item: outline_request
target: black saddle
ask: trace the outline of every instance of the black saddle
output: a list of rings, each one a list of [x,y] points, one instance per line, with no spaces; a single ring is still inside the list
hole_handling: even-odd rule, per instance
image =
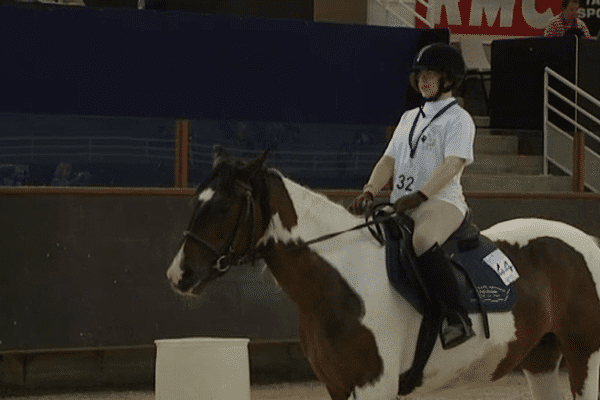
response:
[[[374,236],[386,245],[386,267],[389,279],[393,287],[419,312],[424,316],[419,334],[417,348],[422,350],[420,354],[416,354],[411,368],[400,376],[399,395],[408,395],[421,383],[423,370],[435,344],[441,323],[440,315],[433,310],[426,287],[421,280],[416,257],[412,244],[414,221],[406,214],[391,216],[378,206],[373,213],[374,220],[381,219],[384,233],[377,226],[377,231],[371,230]],[[483,317],[484,330],[486,338],[490,337],[487,312],[498,312],[511,310],[515,300],[515,294],[511,287],[504,284],[498,272],[485,262],[484,258],[494,252],[499,251],[494,243],[480,234],[480,230],[473,221],[472,215],[469,210],[460,226],[441,247],[445,252],[456,277],[469,312],[480,312]]]
[[[474,222],[470,211],[468,211],[461,225],[441,247],[445,252],[452,266],[469,312],[502,312],[511,310],[514,304],[515,296],[514,291],[510,285],[505,285],[498,273],[485,262],[484,258],[498,249],[494,243],[484,236],[480,235],[480,230]],[[384,220],[383,224],[386,249],[386,267],[389,279],[395,289],[421,313],[426,309],[427,294],[423,287],[418,273],[417,258],[412,246],[412,239],[414,228],[414,222],[408,215],[400,215]]]

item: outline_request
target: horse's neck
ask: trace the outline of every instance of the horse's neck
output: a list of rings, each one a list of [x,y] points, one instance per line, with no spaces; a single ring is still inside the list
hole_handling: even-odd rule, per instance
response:
[[[316,314],[331,313],[335,306],[331,304],[342,301],[352,305],[349,313],[354,316],[360,313],[361,302],[353,287],[346,280],[348,275],[359,276],[362,269],[343,261],[349,251],[357,249],[347,242],[348,238],[355,242],[358,237],[364,247],[375,249],[376,245],[366,232],[348,233],[315,246],[298,248],[297,244],[326,234],[350,228],[358,224],[360,220],[352,216],[341,206],[329,201],[326,197],[311,191],[281,176],[285,191],[271,202],[279,204],[272,211],[273,215],[269,227],[260,242],[264,246],[263,253],[268,266],[279,284],[299,308]],[[284,207],[293,207],[293,213]],[[281,197],[289,198],[289,201],[281,200]],[[296,218],[291,218],[289,214],[294,214]],[[291,226],[291,220],[295,220],[295,224]],[[365,258],[370,254],[360,254]]]
[[[362,311],[361,300],[337,270],[323,258],[308,248],[292,249],[293,244],[287,244],[270,242],[267,246],[268,250],[264,253],[264,258],[271,272],[279,285],[302,312],[320,317],[332,314],[345,314],[349,312],[355,317],[359,317]],[[340,313],[336,311],[345,306],[344,312]]]
[[[282,178],[285,187],[292,202],[298,218],[297,226],[292,229],[292,236],[297,239],[309,240],[322,235],[343,230],[348,229],[360,223],[358,219],[350,214],[344,207],[331,201],[322,195],[305,188],[286,178]]]

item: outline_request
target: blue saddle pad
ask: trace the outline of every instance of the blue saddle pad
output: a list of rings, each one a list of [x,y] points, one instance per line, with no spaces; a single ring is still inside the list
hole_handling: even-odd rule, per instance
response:
[[[484,258],[496,251],[500,251],[496,245],[486,237],[479,235],[475,240],[471,239],[469,246],[461,246],[449,239],[442,247],[452,264],[469,312],[503,312],[512,309],[516,297],[512,285],[505,285],[497,271],[484,261]],[[384,224],[384,228],[386,240],[386,259],[388,276],[395,289],[420,312],[423,313],[426,303],[425,296],[413,270],[417,270],[416,258],[412,249],[412,231],[401,228],[402,234],[390,234],[390,228],[388,224]],[[411,247],[408,251],[409,243]]]
[[[515,299],[515,293],[511,285],[505,285],[500,276],[493,267],[484,261],[484,258],[495,251],[500,251],[496,245],[490,240],[483,236],[479,236],[479,245],[472,249],[455,253],[449,255],[450,260],[461,266],[464,271],[459,278],[466,279],[464,273],[468,274],[475,287],[475,290],[465,282],[460,282],[466,302],[470,311],[475,311],[479,309],[479,301],[475,293],[476,290],[484,310],[492,312],[498,312],[509,311],[513,307]]]

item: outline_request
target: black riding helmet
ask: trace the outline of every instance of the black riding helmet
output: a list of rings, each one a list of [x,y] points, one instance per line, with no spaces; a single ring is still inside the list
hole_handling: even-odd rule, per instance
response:
[[[462,83],[465,75],[465,64],[462,56],[458,50],[451,46],[443,43],[433,43],[420,50],[415,59],[411,68],[409,78],[411,86],[418,92],[418,76],[420,71],[425,70],[434,70],[442,73],[442,86],[436,97],[439,97],[443,93],[454,89]]]

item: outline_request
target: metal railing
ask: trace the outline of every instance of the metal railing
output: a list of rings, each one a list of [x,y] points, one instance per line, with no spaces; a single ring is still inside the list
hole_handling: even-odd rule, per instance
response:
[[[80,137],[35,136],[37,137],[0,137],[0,162],[27,163],[47,160],[52,161],[63,159],[73,162],[87,163],[102,162],[110,163],[137,162],[141,160],[174,160],[174,139],[162,139],[96,136]]]
[[[278,150],[271,153],[269,160],[269,165],[280,170],[286,174],[306,177],[330,175],[342,172],[349,174],[359,174],[364,175],[365,171],[369,171],[377,161],[380,155],[380,151],[366,152],[359,152],[295,151]],[[210,168],[212,164],[210,150],[213,146],[191,142],[190,147],[190,167]],[[253,159],[263,152],[232,147],[226,147],[231,156],[246,159]]]
[[[600,119],[579,104],[581,98],[586,99],[589,103],[590,108],[594,106],[600,111],[600,101],[546,66],[544,76],[544,174],[548,176],[548,168],[551,163],[569,175],[573,176],[575,182],[579,182],[591,191],[596,192],[600,191],[600,156],[597,151],[600,147]],[[550,77],[554,78],[562,85],[575,93],[575,101],[571,100],[550,85]],[[573,128],[572,134],[568,134],[565,130],[556,125],[568,125]],[[550,93],[558,100],[550,104]],[[582,124],[580,120],[581,115],[586,118],[586,125]],[[550,110],[553,114],[554,122],[550,121]],[[589,146],[584,143],[589,139],[593,142]],[[573,117],[564,113],[572,113]],[[569,107],[569,111],[564,110]]]
[[[425,24],[430,28],[434,28],[435,22],[433,4],[434,0],[425,1],[423,0],[376,0],[377,3],[383,7],[386,11],[391,13],[403,23],[407,27],[415,27],[415,20],[409,22],[398,10],[404,10]],[[417,2],[426,7],[427,11],[425,18],[416,11]],[[393,3],[396,7],[392,6]]]
[[[57,164],[64,162],[75,164],[117,164],[176,163],[174,140],[162,139],[103,136],[68,137],[46,136],[31,136],[27,137],[0,137],[0,164],[13,165],[19,168],[37,164]],[[331,150],[316,150],[312,149],[279,150],[273,151],[269,157],[269,165],[280,170],[291,177],[299,179],[333,179],[340,176],[347,180],[357,176],[364,177],[365,171],[369,171],[377,161],[380,155],[380,148],[372,151],[368,148],[362,151],[350,151],[342,152]],[[189,169],[204,172],[212,170],[211,145],[191,141],[188,148]],[[230,155],[237,158],[253,159],[263,151],[246,149],[233,143],[223,143]]]

